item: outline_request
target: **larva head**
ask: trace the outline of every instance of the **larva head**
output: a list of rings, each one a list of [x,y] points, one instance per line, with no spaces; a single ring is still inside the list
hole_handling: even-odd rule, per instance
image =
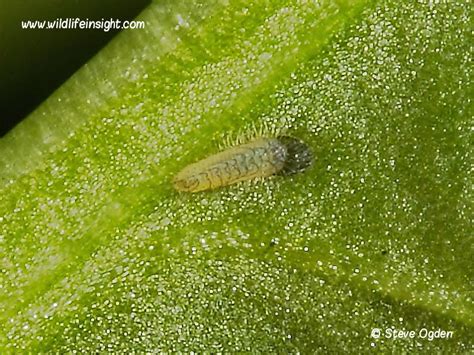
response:
[[[278,175],[290,175],[301,172],[305,170],[312,164],[313,156],[307,144],[295,138],[288,136],[280,136],[276,138],[282,145],[286,147],[287,153],[285,161],[283,168],[279,171]]]
[[[176,190],[184,192],[196,192],[200,184],[200,180],[197,176],[189,175],[185,176],[184,174],[178,174],[173,180],[173,185]]]

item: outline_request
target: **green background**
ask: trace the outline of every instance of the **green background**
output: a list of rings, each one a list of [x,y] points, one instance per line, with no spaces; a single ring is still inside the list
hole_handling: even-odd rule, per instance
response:
[[[467,3],[434,4],[392,1],[285,1],[154,2],[139,17],[147,22],[146,30],[123,32],[0,142],[0,323],[0,348],[6,351],[173,351],[336,352],[363,353],[372,351],[464,353],[472,349],[472,216],[470,65],[470,10]],[[210,192],[183,195],[173,190],[170,180],[184,166],[218,151],[241,137],[255,137],[258,130],[269,136],[281,131],[307,142],[315,157],[312,168],[302,174],[245,183]],[[452,339],[374,339],[369,336],[372,328],[414,330],[426,329],[453,331]]]

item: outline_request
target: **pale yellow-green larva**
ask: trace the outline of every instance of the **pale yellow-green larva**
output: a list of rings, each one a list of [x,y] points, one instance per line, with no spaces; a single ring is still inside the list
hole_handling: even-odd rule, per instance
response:
[[[304,170],[312,163],[312,155],[308,146],[300,140],[287,136],[281,136],[274,138],[259,138],[249,143],[236,146],[223,151],[187,166],[174,177],[173,184],[176,190],[184,192],[196,192],[213,189],[251,179],[268,177],[274,175],[290,175]]]

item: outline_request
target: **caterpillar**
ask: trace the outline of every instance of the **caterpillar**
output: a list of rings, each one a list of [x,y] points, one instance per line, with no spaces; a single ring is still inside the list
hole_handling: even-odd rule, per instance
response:
[[[184,192],[196,192],[214,189],[243,181],[275,175],[291,175],[303,171],[309,167],[312,161],[312,154],[308,146],[300,140],[289,136],[279,136],[275,138],[260,138],[246,144],[235,146],[187,166],[176,175],[173,180],[173,185],[176,190]]]

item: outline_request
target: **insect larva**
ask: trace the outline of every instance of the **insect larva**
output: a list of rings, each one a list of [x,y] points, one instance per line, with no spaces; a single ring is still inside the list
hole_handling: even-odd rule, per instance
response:
[[[179,172],[172,181],[176,191],[195,192],[213,189],[250,179],[267,177],[273,175],[289,175],[303,171],[311,164],[312,156],[310,149],[305,143],[295,138],[287,136],[281,136],[274,138],[261,138],[246,144],[236,146],[189,165]]]

